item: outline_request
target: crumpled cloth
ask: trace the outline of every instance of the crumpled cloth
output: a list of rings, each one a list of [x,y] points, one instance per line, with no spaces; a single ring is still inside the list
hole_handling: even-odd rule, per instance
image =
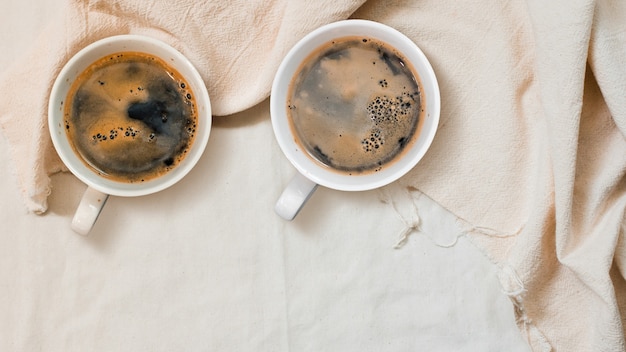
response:
[[[205,79],[216,116],[245,110],[268,97],[274,72],[290,47],[306,33],[323,24],[350,17],[370,19],[393,26],[413,39],[430,59],[440,82],[442,101],[441,123],[432,148],[414,170],[395,183],[405,194],[390,202],[399,208],[408,196],[427,195],[455,215],[469,238],[498,266],[503,291],[511,298],[520,331],[534,351],[624,351],[624,319],[626,310],[626,249],[625,235],[626,185],[626,3],[620,0],[499,1],[495,0],[441,2],[433,0],[413,1],[317,1],[313,2],[267,1],[156,1],[126,0],[102,1],[68,0],[63,22],[51,24],[24,59],[6,71],[0,81],[0,125],[10,145],[16,174],[28,210],[44,213],[50,188],[49,175],[64,169],[51,144],[46,127],[46,101],[55,76],[68,58],[88,43],[110,35],[126,33],[146,34],[171,43],[191,60]],[[416,222],[405,233],[420,230]]]
[[[67,0],[63,20],[52,24],[45,30],[31,52],[1,76],[0,125],[10,145],[20,189],[28,209],[36,213],[44,213],[47,209],[47,198],[51,191],[49,175],[66,169],[56,154],[48,135],[47,124],[47,101],[54,79],[68,59],[85,46],[99,39],[120,34],[142,34],[162,40],[182,52],[194,65],[205,81],[211,99],[213,115],[228,115],[247,109],[266,99],[269,94],[273,77],[282,58],[298,39],[321,25],[346,18],[360,6],[363,1],[318,1],[308,2],[243,0],[225,1],[195,1],[175,0],[169,1],[117,0],[111,1]]]

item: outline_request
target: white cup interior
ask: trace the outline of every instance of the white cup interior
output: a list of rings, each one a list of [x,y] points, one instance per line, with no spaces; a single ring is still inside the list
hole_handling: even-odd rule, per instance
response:
[[[51,137],[56,150],[63,162],[73,174],[86,184],[103,193],[120,196],[138,196],[153,193],[164,189],[174,184],[184,177],[195,165],[201,156],[207,144],[211,127],[211,106],[207,90],[200,75],[190,62],[179,52],[167,44],[152,38],[138,35],[122,35],[106,38],[91,44],[83,49],[70,59],[60,72],[52,88],[49,104],[48,120]],[[198,117],[195,140],[180,164],[160,177],[144,182],[127,183],[115,181],[105,178],[86,165],[73,150],[65,132],[64,113],[64,105],[69,89],[74,81],[89,65],[103,57],[115,53],[128,51],[145,53],[161,58],[181,74],[188,83],[194,95],[197,106]]]
[[[334,189],[348,191],[359,191],[377,188],[393,182],[411,170],[425,154],[433,141],[439,121],[440,109],[440,95],[437,79],[427,58],[414,42],[398,31],[388,26],[376,22],[364,20],[344,20],[320,27],[303,38],[290,50],[281,63],[273,82],[270,103],[271,117],[275,136],[281,149],[287,158],[301,174],[317,184]],[[425,109],[424,120],[420,134],[400,159],[383,167],[379,172],[348,175],[323,166],[313,160],[296,142],[287,117],[287,103],[290,83],[303,61],[315,50],[322,45],[334,39],[347,36],[360,36],[378,39],[388,44],[397,50],[411,63],[419,77],[422,101],[422,105]]]

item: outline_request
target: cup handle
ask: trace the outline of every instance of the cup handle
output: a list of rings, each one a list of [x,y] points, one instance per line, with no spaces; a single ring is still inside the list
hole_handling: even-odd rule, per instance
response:
[[[109,195],[96,190],[90,187],[89,186],[83,195],[72,221],[71,227],[77,234],[86,235],[90,232],[109,196]]]
[[[276,204],[274,210],[279,216],[286,220],[293,220],[317,188],[318,185],[298,172],[289,183],[281,195]]]

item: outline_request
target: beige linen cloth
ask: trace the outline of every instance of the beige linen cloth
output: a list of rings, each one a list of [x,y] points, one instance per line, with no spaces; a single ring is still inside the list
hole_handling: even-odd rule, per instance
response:
[[[166,41],[184,53],[200,71],[208,87],[215,115],[226,115],[250,108],[269,96],[272,78],[283,56],[295,42],[311,30],[326,23],[351,17],[371,19],[393,26],[413,39],[431,60],[439,80],[442,98],[441,122],[435,142],[423,161],[390,189],[391,203],[403,214],[413,210],[402,206],[407,198],[425,194],[454,214],[470,239],[500,268],[501,286],[513,302],[518,326],[534,351],[624,351],[624,319],[626,315],[626,243],[624,239],[626,198],[626,4],[623,0],[513,1],[490,0],[442,2],[434,0],[394,1],[321,0],[317,1],[218,1],[68,0],[63,21],[51,24],[20,62],[5,70],[0,81],[0,124],[10,146],[14,170],[27,208],[34,213],[46,212],[51,174],[65,170],[51,144],[46,126],[47,100],[53,80],[65,62],[82,47],[98,39],[121,33],[145,34]],[[420,232],[419,223],[409,221],[400,244]]]

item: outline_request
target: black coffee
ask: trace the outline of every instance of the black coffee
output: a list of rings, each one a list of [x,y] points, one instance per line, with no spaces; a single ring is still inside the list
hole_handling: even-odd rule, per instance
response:
[[[86,164],[105,177],[122,182],[138,182],[150,180],[171,170],[182,160],[193,142],[197,120],[194,96],[184,78],[161,59],[142,53],[124,52],[105,57],[94,63],[75,80],[67,96],[65,107],[66,132],[75,150]]]
[[[304,61],[290,85],[287,110],[292,129],[297,136],[297,142],[317,161],[333,169],[350,174],[378,171],[387,164],[397,159],[417,135],[422,111],[418,79],[404,58],[387,44],[368,38],[347,37],[334,40],[320,47]]]

